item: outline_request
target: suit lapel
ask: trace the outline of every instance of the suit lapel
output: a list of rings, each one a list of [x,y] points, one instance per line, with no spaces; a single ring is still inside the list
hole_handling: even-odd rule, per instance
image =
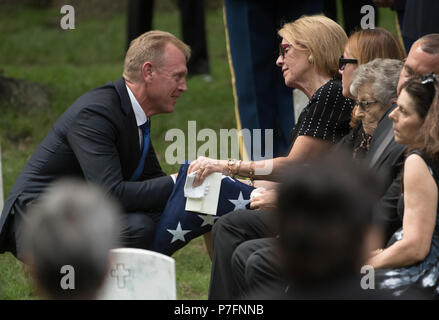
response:
[[[378,157],[371,167],[379,168],[382,164],[387,158],[392,151],[393,149],[393,145],[396,143],[393,138],[392,139],[387,145]]]
[[[120,98],[121,102],[121,107],[122,113],[126,116],[123,119],[123,126],[122,130],[125,130],[121,134],[122,138],[122,142],[128,150],[129,156],[125,157],[128,163],[122,166],[128,169],[124,171],[125,179],[129,179],[134,171],[136,169],[141,156],[139,145],[139,136],[137,123],[128,93],[126,87],[124,78],[121,78],[113,83]]]

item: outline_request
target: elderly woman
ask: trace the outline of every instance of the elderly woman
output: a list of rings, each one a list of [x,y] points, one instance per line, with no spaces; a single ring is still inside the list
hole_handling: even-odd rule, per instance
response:
[[[357,98],[350,92],[350,87],[352,83],[354,72],[360,65],[371,61],[377,58],[403,60],[405,57],[405,51],[400,43],[392,33],[382,28],[376,28],[374,29],[363,29],[356,32],[351,35],[348,40],[345,47],[344,52],[339,61],[340,73],[342,75],[343,95],[353,99]],[[352,127],[356,127],[360,125],[360,121],[355,115],[357,107],[354,108],[350,123]],[[355,139],[359,138],[355,135],[350,137],[355,140]]]
[[[342,139],[343,146],[347,147],[353,151],[353,159],[363,159],[369,149],[370,141],[378,122],[390,106],[396,101],[397,95],[397,85],[400,73],[403,66],[403,62],[395,59],[381,59],[379,58],[365,64],[360,65],[354,72],[353,79],[349,90],[351,95],[356,98],[356,109],[353,115],[361,121],[362,125],[352,128],[350,133]]]
[[[257,179],[276,181],[280,178],[283,166],[296,161],[305,161],[322,155],[349,130],[349,120],[352,107],[352,101],[342,96],[341,82],[335,78],[338,76],[338,59],[342,52],[347,39],[345,32],[337,23],[323,16],[305,16],[293,22],[285,24],[278,33],[282,38],[279,57],[276,62],[281,69],[287,86],[298,88],[308,96],[309,102],[300,115],[297,123],[292,131],[290,152],[287,156],[276,158],[272,160],[252,161],[215,160],[201,157],[191,164],[190,171],[199,171],[199,182],[212,172],[222,172],[228,175],[237,175]],[[244,245],[252,239],[258,239],[268,236],[274,236],[277,232],[271,212],[266,210],[255,212],[247,210],[240,210],[228,214],[218,219],[213,228],[213,246],[212,270],[209,299],[228,299],[240,294],[231,265],[232,256],[239,244]],[[251,200],[251,208],[268,209],[275,204],[275,191],[269,190]],[[272,166],[272,173],[262,174],[263,168],[269,167],[271,162]]]
[[[309,102],[300,115],[297,123],[293,129],[291,139],[291,147],[288,156],[267,160],[257,161],[216,160],[200,157],[190,165],[189,172],[198,170],[199,174],[194,185],[200,184],[211,172],[222,172],[227,175],[237,175],[254,179],[262,179],[274,181],[279,180],[279,173],[282,166],[293,161],[301,161],[316,157],[325,152],[344,135],[350,130],[348,124],[352,107],[352,101],[342,96],[342,89],[340,81],[336,79],[338,72],[338,61],[347,40],[344,30],[336,23],[327,17],[319,16],[305,16],[291,23],[286,23],[278,33],[282,38],[279,56],[276,64],[280,67],[287,86],[300,89],[308,96]],[[265,207],[261,204],[253,207]],[[272,168],[272,170],[263,170],[266,168]]]
[[[387,248],[375,250],[367,263],[375,268],[382,269],[376,271],[376,281],[378,288],[391,290],[393,294],[398,296],[413,288],[425,290],[435,297],[439,297],[439,221],[438,208],[439,164],[439,104],[437,83],[432,74],[422,81],[416,80],[409,80],[402,86],[397,102],[397,107],[389,116],[393,122],[395,140],[401,144],[407,145],[410,151],[404,163],[404,167],[402,188],[403,192],[399,200],[398,212],[402,221],[402,229],[395,233]]]

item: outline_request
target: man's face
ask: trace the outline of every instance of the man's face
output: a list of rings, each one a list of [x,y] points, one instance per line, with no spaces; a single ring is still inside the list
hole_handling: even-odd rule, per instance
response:
[[[421,48],[421,43],[418,41],[413,44],[405,62],[403,69],[401,72],[399,80],[397,89],[399,94],[402,85],[410,78],[416,76],[421,76],[433,72],[436,74],[439,74],[439,53],[433,55],[425,52]]]
[[[153,66],[152,73],[152,77],[151,81],[148,85],[148,102],[150,103],[152,114],[169,113],[173,112],[175,104],[181,93],[187,91],[186,80],[187,69],[185,55],[173,44],[169,43],[165,47],[162,65],[158,66]]]

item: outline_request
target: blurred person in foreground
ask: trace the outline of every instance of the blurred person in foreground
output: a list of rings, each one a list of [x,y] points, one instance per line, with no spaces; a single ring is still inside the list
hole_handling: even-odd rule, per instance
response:
[[[117,246],[120,217],[120,209],[116,202],[111,199],[98,188],[76,180],[61,180],[56,182],[41,196],[36,204],[30,208],[24,223],[23,258],[30,268],[31,273],[42,296],[49,299],[94,299],[105,278],[108,268],[108,254],[110,249]]]
[[[334,155],[311,163],[292,166],[285,171],[285,177],[279,188],[278,199],[277,219],[279,226],[279,236],[274,240],[272,262],[277,263],[284,284],[253,292],[247,297],[254,298],[283,299],[360,299],[377,298],[380,293],[373,290],[363,290],[360,271],[371,249],[375,248],[381,241],[381,228],[377,225],[374,208],[379,198],[381,182],[360,163],[353,163],[347,153],[344,157]],[[251,259],[258,258],[252,255]],[[252,277],[251,273],[246,275]]]

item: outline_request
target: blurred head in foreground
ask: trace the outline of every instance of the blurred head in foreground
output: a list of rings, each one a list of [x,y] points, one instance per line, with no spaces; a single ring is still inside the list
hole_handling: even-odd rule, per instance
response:
[[[42,295],[50,299],[93,299],[101,285],[107,272],[108,253],[110,249],[116,247],[118,238],[119,206],[98,188],[75,180],[65,180],[54,183],[34,206],[32,206],[25,222],[24,239],[24,259],[29,264],[32,275]]]
[[[318,292],[319,288],[330,286],[346,278],[354,278],[360,276],[360,270],[371,250],[375,249],[381,240],[381,233],[375,222],[374,209],[379,194],[380,182],[376,177],[371,175],[367,169],[359,164],[355,164],[346,157],[337,157],[318,161],[311,164],[290,166],[280,187],[278,200],[280,231],[281,257],[283,257],[284,275],[291,287]]]

